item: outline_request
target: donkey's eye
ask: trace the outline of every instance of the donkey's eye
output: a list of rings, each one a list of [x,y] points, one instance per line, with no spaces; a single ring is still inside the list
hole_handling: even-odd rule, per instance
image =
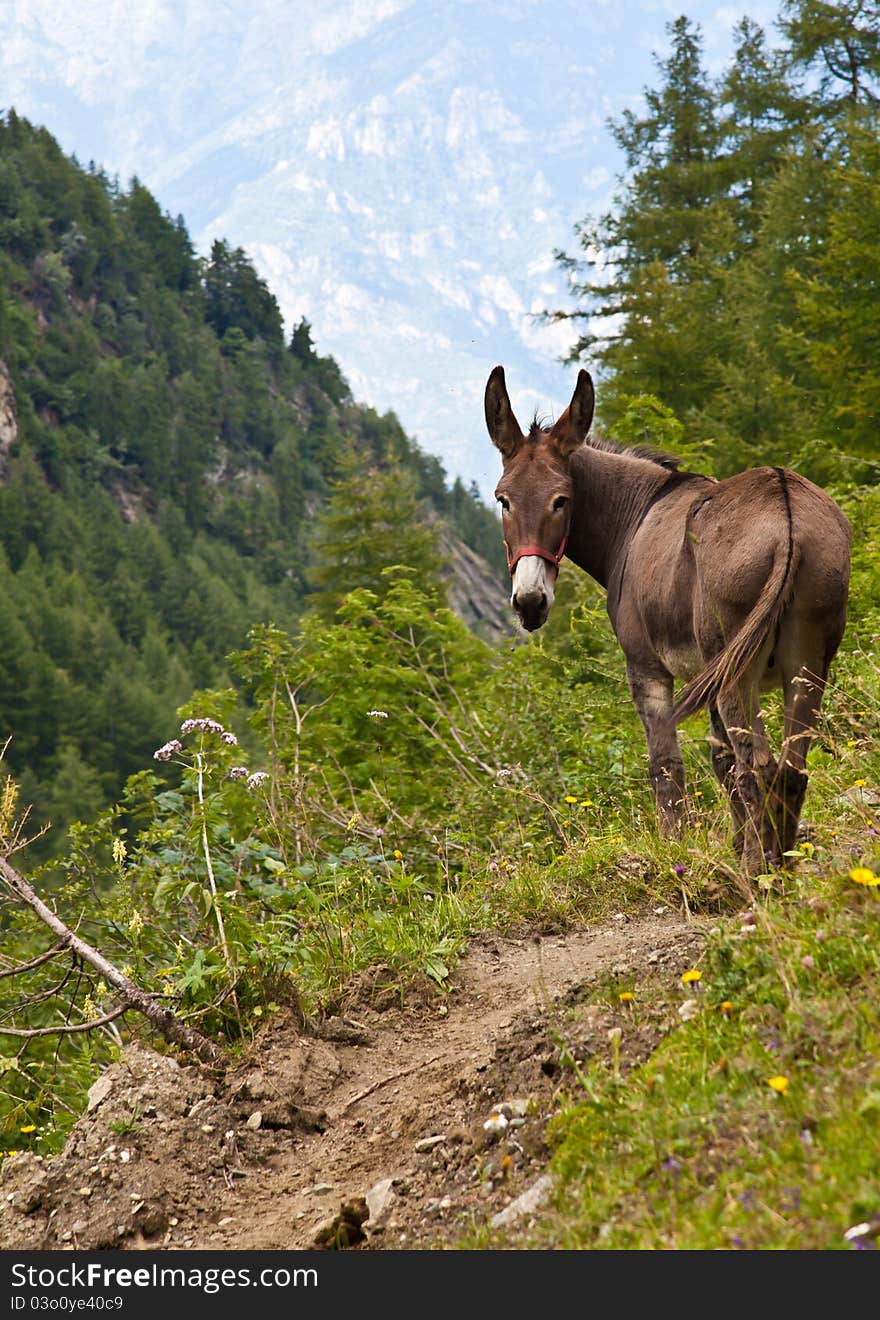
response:
[[[568,502],[568,496],[560,495],[553,500],[553,511],[555,512],[563,509]]]
[[[508,500],[504,495],[500,495],[496,497],[498,502],[501,506],[504,511],[509,511],[510,505]]]

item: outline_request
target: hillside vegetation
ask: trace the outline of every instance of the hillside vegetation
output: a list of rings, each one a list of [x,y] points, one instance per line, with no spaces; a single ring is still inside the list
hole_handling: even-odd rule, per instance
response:
[[[551,622],[528,645],[479,639],[448,608],[420,526],[405,518],[406,542],[390,536],[380,496],[363,500],[363,449],[343,443],[342,421],[362,440],[379,421],[353,411],[335,367],[271,336],[272,299],[241,258],[223,248],[195,266],[182,228],[147,207],[164,241],[137,239],[138,188],[124,195],[52,154],[49,138],[14,121],[4,130],[33,144],[16,167],[30,196],[46,153],[136,252],[141,241],[163,271],[198,270],[191,286],[149,280],[150,312],[129,325],[120,290],[113,335],[157,335],[161,367],[101,346],[67,257],[57,254],[59,322],[79,344],[90,383],[107,373],[109,394],[80,394],[75,371],[52,375],[52,284],[44,234],[25,256],[3,239],[21,294],[7,300],[0,345],[14,375],[27,441],[1,489],[12,588],[4,709],[33,711],[2,806],[5,837],[32,792],[24,767],[73,706],[77,666],[100,673],[74,749],[119,740],[132,773],[116,805],[81,812],[60,859],[35,874],[70,923],[192,1024],[234,1043],[290,1003],[316,1015],[357,994],[406,996],[415,985],[447,993],[461,946],[478,929],[545,931],[661,907],[712,919],[705,951],[680,978],[648,963],[607,980],[595,998],[614,1023],[600,1047],[578,1048],[559,1026],[557,1115],[550,1129],[557,1203],[516,1245],[621,1248],[873,1246],[880,1230],[877,916],[880,912],[880,510],[878,449],[880,229],[880,32],[867,6],[795,0],[782,6],[784,48],[771,51],[755,24],[743,22],[732,64],[717,81],[704,73],[699,30],[679,19],[642,119],[628,113],[615,127],[628,161],[613,214],[582,223],[584,266],[570,258],[575,306],[558,314],[596,317],[574,352],[599,365],[602,424],[624,441],[649,441],[719,475],[758,461],[796,465],[837,497],[854,527],[850,622],[826,695],[793,871],[740,880],[724,805],[711,775],[703,716],[683,728],[695,826],[680,843],[658,839],[641,735],[598,587],[564,564]],[[56,1150],[96,1071],[120,1043],[107,1033],[11,1042],[2,1079],[8,1148]],[[117,404],[173,368],[175,407],[214,436],[182,382],[200,348],[210,357],[208,415],[221,418],[222,445],[193,473],[176,447],[183,413],[164,413],[151,433],[163,457],[147,477],[111,430]],[[5,1020],[31,1025],[91,1020],[112,1010],[113,994],[99,977],[52,963],[0,982]],[[333,478],[312,579],[292,578],[279,499],[302,500]],[[180,693],[179,717],[122,729],[125,660],[155,654],[161,694]],[[223,320],[211,284],[223,262],[241,265],[256,319],[238,328]],[[46,945],[38,926],[8,904],[2,912],[9,962],[33,960]],[[118,598],[113,585],[127,546],[156,570]],[[73,582],[93,584],[97,623],[83,632],[68,604]],[[430,478],[398,430],[396,443],[410,455],[414,499]],[[505,1174],[516,1191],[521,1162],[513,1141]],[[151,516],[119,517],[120,491]],[[223,485],[219,457],[250,479]],[[477,1227],[465,1245],[499,1245],[499,1238]],[[295,629],[276,612],[279,599],[299,612]],[[767,723],[778,740],[779,704],[768,700]],[[97,262],[88,279],[122,278]],[[388,555],[363,558],[387,533]],[[273,424],[297,441],[266,439]],[[278,483],[260,481],[277,458]]]
[[[158,732],[194,689],[228,682],[226,658],[258,620],[292,626],[313,590],[343,595],[348,583],[333,578],[338,546],[327,557],[312,535],[335,482],[358,471],[358,499],[387,505],[372,545],[348,546],[353,566],[370,559],[367,580],[386,562],[407,561],[410,533],[425,557],[439,539],[437,531],[417,536],[430,517],[444,519],[465,544],[503,567],[495,519],[459,480],[448,487],[441,464],[408,439],[395,418],[355,404],[336,362],[317,353],[305,321],[285,340],[278,304],[243,252],[217,240],[207,261],[196,257],[182,218],[173,221],[135,178],[128,187],[66,158],[50,134],[9,112],[0,122],[0,584],[7,620],[0,694],[0,729],[14,737],[6,754],[38,821],[52,820],[56,843],[71,820],[90,817],[117,797],[127,776],[151,756]]]

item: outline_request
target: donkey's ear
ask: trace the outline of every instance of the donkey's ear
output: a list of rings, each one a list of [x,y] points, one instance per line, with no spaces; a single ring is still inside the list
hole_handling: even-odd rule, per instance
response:
[[[494,368],[489,377],[485,393],[485,414],[487,427],[490,437],[505,459],[510,458],[524,441],[524,436],[513,413],[506,387],[504,369],[499,365]]]
[[[595,398],[593,383],[589,373],[581,368],[571,402],[551,429],[550,436],[562,453],[567,456],[582,444],[588,435],[593,417]]]

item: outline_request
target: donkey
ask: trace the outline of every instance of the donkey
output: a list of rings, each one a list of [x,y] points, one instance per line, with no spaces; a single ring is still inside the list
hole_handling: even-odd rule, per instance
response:
[[[662,833],[679,835],[686,821],[685,774],[676,725],[702,707],[709,707],[712,766],[730,801],[734,845],[747,878],[785,862],[795,843],[807,783],[806,762],[829,670],[845,629],[850,566],[850,525],[839,507],[821,489],[790,469],[760,466],[721,480],[679,469],[677,460],[646,448],[625,448],[605,439],[588,438],[594,411],[594,387],[589,373],[581,369],[571,402],[551,428],[534,422],[526,435],[513,415],[502,366],[493,368],[484,394],[487,429],[504,462],[497,490],[512,587],[511,606],[529,633],[544,625],[553,603],[555,582],[563,553],[607,590],[607,613],[626,660],[628,685],[647,737],[650,773]],[[781,758],[774,760],[763,724],[759,693],[780,686],[785,697]],[[685,683],[674,697],[674,679]]]

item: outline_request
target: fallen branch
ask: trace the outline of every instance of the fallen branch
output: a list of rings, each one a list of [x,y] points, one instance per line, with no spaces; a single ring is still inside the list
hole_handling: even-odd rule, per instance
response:
[[[62,1023],[55,1026],[28,1029],[0,1026],[0,1035],[21,1038],[30,1038],[61,1034],[81,1033],[99,1028],[117,1019],[130,1009],[131,1005],[126,1004],[119,1007],[110,1013],[98,1018],[79,1024]]]
[[[105,980],[119,991],[122,1002],[120,1013],[132,1008],[140,1013],[171,1043],[193,1052],[206,1062],[213,1062],[219,1058],[219,1051],[205,1036],[189,1027],[126,976],[100,953],[75,933],[41,900],[27,880],[5,858],[0,858],[0,875],[15,898],[26,904],[55,935],[60,949],[70,949],[75,955],[95,969]],[[88,1023],[87,1027],[95,1027],[98,1023]]]

